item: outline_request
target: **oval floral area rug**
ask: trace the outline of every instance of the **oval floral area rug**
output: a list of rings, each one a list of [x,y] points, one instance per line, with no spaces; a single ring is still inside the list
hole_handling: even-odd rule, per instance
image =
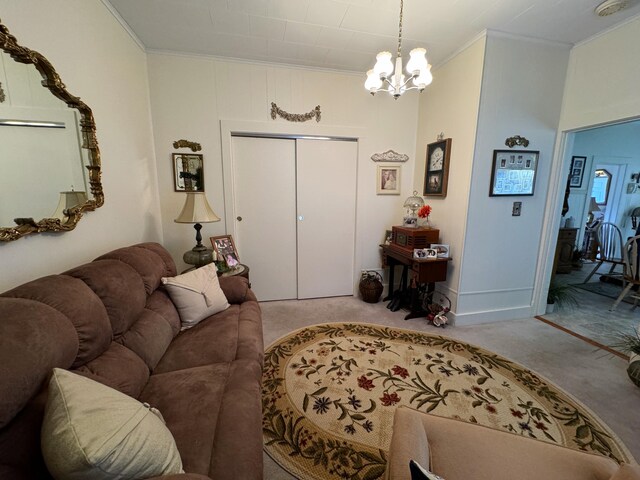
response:
[[[522,366],[484,349],[442,336],[367,324],[335,323],[302,328],[277,341],[266,350],[263,380],[263,429],[265,449],[274,460],[293,475],[303,479],[343,478],[370,480],[383,477],[395,410],[400,404],[439,416],[456,418],[571,448],[593,452],[626,462],[631,458],[626,448],[599,418],[559,388]]]

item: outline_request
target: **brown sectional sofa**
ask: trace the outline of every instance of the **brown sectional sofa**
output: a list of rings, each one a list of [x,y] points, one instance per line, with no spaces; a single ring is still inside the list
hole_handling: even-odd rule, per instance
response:
[[[231,307],[180,333],[179,314],[161,283],[161,277],[176,276],[176,266],[167,251],[159,244],[145,243],[110,252],[89,263],[60,274],[41,278],[0,294],[0,479],[50,479],[40,452],[40,429],[47,392],[46,387],[53,367],[68,369],[112,387],[159,409],[176,441],[186,474],[157,477],[167,479],[259,479],[263,476],[261,421],[261,376],[263,357],[261,312],[247,280],[241,277],[220,278],[220,284]]]

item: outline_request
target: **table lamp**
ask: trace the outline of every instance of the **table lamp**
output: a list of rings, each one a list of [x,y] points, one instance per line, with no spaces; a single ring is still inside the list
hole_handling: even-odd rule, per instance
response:
[[[187,192],[186,200],[183,208],[180,214],[174,221],[177,223],[193,223],[196,231],[196,246],[184,253],[183,258],[184,262],[197,268],[201,267],[213,261],[213,250],[205,246],[201,243],[202,237],[200,231],[202,227],[201,223],[209,223],[221,221],[220,219],[211,208],[203,192]]]
[[[65,222],[69,217],[64,212],[73,207],[84,204],[88,199],[85,191],[74,191],[72,187],[72,191],[66,191],[60,192],[59,202],[57,208],[50,218],[57,218]]]
[[[413,195],[407,198],[404,203],[403,207],[407,209],[407,215],[403,219],[403,225],[406,227],[417,227],[417,219],[416,210],[424,206],[424,202],[423,198],[419,196],[417,191],[413,191]]]
[[[602,211],[598,204],[597,203],[595,197],[591,197],[590,202],[589,211],[587,221],[587,223],[591,224],[593,222],[594,218],[594,212],[598,212]]]

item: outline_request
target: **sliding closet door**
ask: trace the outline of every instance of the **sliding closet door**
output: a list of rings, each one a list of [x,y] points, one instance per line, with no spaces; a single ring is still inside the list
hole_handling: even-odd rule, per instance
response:
[[[249,266],[252,288],[260,301],[297,298],[296,237],[296,161],[295,140],[266,138],[232,137],[234,191],[234,201],[236,242],[241,262]]]
[[[353,295],[354,283],[353,273],[354,267],[357,142],[325,140],[307,140],[297,139],[297,202],[298,224],[298,299],[346,295]]]

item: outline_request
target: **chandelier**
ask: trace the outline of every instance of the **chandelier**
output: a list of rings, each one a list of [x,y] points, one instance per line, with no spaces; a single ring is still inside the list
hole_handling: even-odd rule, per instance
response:
[[[428,65],[425,48],[415,48],[410,53],[410,57],[406,67],[408,77],[403,74],[403,62],[401,53],[402,41],[403,0],[400,0],[400,13],[397,56],[395,60],[395,74],[391,53],[387,51],[380,52],[376,57],[376,63],[373,69],[368,71],[364,87],[373,95],[380,91],[386,91],[396,99],[408,90],[417,89],[421,92],[428,85],[432,82],[431,65]]]

